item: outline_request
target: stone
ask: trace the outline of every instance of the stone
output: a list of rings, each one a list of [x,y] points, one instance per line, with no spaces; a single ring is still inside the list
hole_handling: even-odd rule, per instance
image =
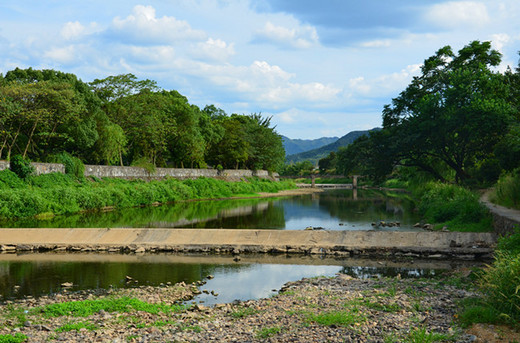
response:
[[[143,247],[140,247],[136,249],[135,252],[136,253],[143,253],[147,250]]]
[[[73,287],[73,283],[71,282],[65,282],[61,284],[61,287],[65,288],[69,288]]]

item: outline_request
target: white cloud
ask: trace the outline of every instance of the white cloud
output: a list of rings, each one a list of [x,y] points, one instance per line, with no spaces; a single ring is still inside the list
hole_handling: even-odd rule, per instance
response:
[[[413,64],[415,65],[410,65],[398,72],[382,75],[373,79],[367,80],[363,77],[357,77],[349,80],[349,87],[351,92],[368,97],[393,96],[397,96],[397,92],[403,90],[409,83],[412,77],[420,72],[421,64]]]
[[[73,63],[76,59],[76,49],[74,45],[64,47],[56,48],[52,48],[44,52],[43,56],[46,58],[51,60],[56,63],[65,64]]]
[[[112,29],[117,36],[120,36],[121,39],[142,44],[166,44],[182,40],[202,40],[206,39],[206,35],[202,30],[193,30],[187,21],[179,20],[173,17],[164,16],[160,18],[156,17],[156,10],[151,6],[146,6],[138,5],[134,7],[132,14],[123,19],[116,17],[112,23]]]
[[[277,26],[270,22],[267,22],[263,29],[257,31],[255,35],[257,40],[270,42],[289,47],[301,49],[305,49],[310,48],[318,44],[319,39],[315,28],[311,26],[307,25],[291,29],[281,26]]]
[[[370,48],[379,48],[390,47],[391,45],[391,44],[390,40],[372,40],[374,41],[369,41],[361,43],[362,48],[363,47]]]
[[[482,3],[471,1],[454,1],[432,5],[424,18],[429,22],[444,28],[449,28],[470,27],[475,28],[485,26],[490,20],[486,6]]]
[[[235,54],[234,45],[233,43],[229,44],[222,40],[218,39],[208,38],[208,40],[204,42],[197,43],[195,47],[192,50],[191,55],[197,58],[205,60],[221,61],[225,61]]]
[[[77,21],[73,22],[69,22],[65,24],[61,31],[61,34],[64,39],[68,40],[77,38],[83,35],[85,31],[85,27],[80,23]]]

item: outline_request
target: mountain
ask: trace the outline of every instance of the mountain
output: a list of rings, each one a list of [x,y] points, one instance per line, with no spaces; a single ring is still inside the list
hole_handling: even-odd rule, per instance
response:
[[[308,160],[316,164],[322,158],[326,157],[332,151],[336,151],[340,148],[348,145],[361,136],[366,135],[371,131],[376,130],[381,130],[378,128],[373,128],[375,129],[360,131],[353,131],[343,136],[334,142],[324,146],[311,150],[295,154],[289,155],[286,158],[286,163],[294,163],[303,161]]]
[[[312,139],[307,140],[301,139],[291,139],[282,135],[282,139],[284,147],[286,152],[286,156],[295,154],[311,150],[316,149],[321,147],[332,143],[338,140],[338,137],[324,137],[316,139]]]

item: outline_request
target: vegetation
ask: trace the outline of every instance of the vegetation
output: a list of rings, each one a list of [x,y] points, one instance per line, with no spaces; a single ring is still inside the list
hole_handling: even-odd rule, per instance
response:
[[[516,232],[510,236],[502,237],[499,241],[495,256],[495,260],[493,264],[483,269],[479,276],[479,287],[483,294],[483,298],[470,299],[464,304],[465,308],[463,312],[460,316],[460,320],[462,324],[467,326],[473,323],[504,323],[518,326],[520,322],[520,247],[520,228],[516,228]]]
[[[410,85],[383,110],[383,129],[378,131],[371,131],[369,135],[360,137],[345,148],[340,149],[331,163],[335,165],[337,172],[346,175],[359,174],[368,176],[381,183],[391,175],[405,178],[411,174],[422,174],[430,180],[473,186],[493,184],[503,172],[510,172],[520,166],[520,109],[517,95],[520,89],[520,68],[501,73],[493,69],[501,62],[501,54],[491,48],[491,43],[474,41],[455,53],[450,46],[443,47],[424,61],[421,75],[414,77]]]
[[[203,168],[220,165],[225,168],[263,169],[274,171],[282,165],[285,155],[281,137],[271,125],[270,119],[254,113],[249,115],[234,114],[228,115],[222,110],[210,104],[203,109],[189,103],[187,98],[174,90],[168,91],[160,89],[153,80],[139,80],[132,74],[113,76],[85,83],[72,74],[51,70],[17,69],[0,76],[0,159],[12,160],[15,154],[40,162],[56,162],[63,159],[71,173],[79,175],[79,163],[73,159],[78,157],[80,162],[93,164],[122,165],[133,165],[137,163],[148,163],[154,166],[198,167]]]
[[[27,340],[27,336],[23,334],[19,333],[14,334],[16,335],[10,335],[8,334],[4,335],[0,335],[0,343],[19,343],[24,342]]]
[[[509,207],[511,208],[520,209],[520,167],[511,172],[501,175],[496,185],[494,192],[491,197],[492,201],[503,206]]]
[[[10,170],[0,171],[0,218],[16,218],[69,214],[108,207],[125,208],[160,203],[168,203],[181,200],[212,198],[224,198],[236,195],[253,194],[260,192],[272,192],[295,187],[291,181],[275,182],[254,178],[241,182],[228,182],[207,178],[181,181],[171,178],[160,181],[150,181],[111,179],[93,179],[77,178],[69,174],[54,173],[37,176],[31,176],[21,179]]]

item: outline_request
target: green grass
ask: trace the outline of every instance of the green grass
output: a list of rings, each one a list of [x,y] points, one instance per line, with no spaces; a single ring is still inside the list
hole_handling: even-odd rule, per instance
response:
[[[229,182],[208,178],[181,181],[173,178],[167,178],[163,180],[146,182],[139,180],[129,180],[106,178],[101,179],[79,178],[66,174],[53,173],[21,179],[9,170],[0,171],[0,218],[8,219],[13,218],[23,218],[41,216],[50,217],[54,215],[70,214],[82,211],[99,209],[107,207],[124,208],[141,206],[156,203],[168,203],[191,199],[203,199],[226,198],[234,196],[246,197],[263,192],[273,193],[285,189],[295,188],[294,182],[288,181],[277,182],[256,178],[252,178],[239,182]]]
[[[439,333],[435,332],[429,332],[424,328],[417,328],[410,331],[409,335],[405,338],[404,342],[409,343],[433,343],[438,342],[455,341],[456,337],[446,334]]]
[[[485,232],[492,231],[492,218],[490,213],[480,201],[478,195],[463,187],[451,184],[446,184],[438,182],[431,182],[424,185],[418,195],[420,199],[419,204],[419,211],[426,221],[433,224],[439,229],[446,225],[452,231],[477,232]]]
[[[232,316],[232,317],[238,319],[238,318],[242,318],[253,315],[259,313],[259,311],[253,308],[247,307],[239,307],[229,314]]]
[[[141,311],[153,314],[164,313],[174,313],[181,312],[187,308],[184,306],[178,305],[152,304],[144,302],[138,299],[126,297],[120,298],[108,298],[92,300],[75,301],[51,304],[31,310],[36,313],[40,312],[49,317],[71,316],[76,317],[85,317],[103,310],[107,312],[122,312]]]
[[[19,343],[24,342],[29,338],[25,335],[20,333],[16,333],[15,335],[5,334],[7,335],[0,335],[0,343]]]
[[[71,322],[66,324],[65,324],[54,330],[57,332],[79,331],[82,329],[86,329],[90,331],[93,331],[99,328],[95,325],[89,322]]]
[[[274,336],[280,334],[278,333],[282,332],[282,328],[280,327],[274,326],[276,327],[266,327],[261,329],[256,333],[256,337],[259,339],[266,339]]]

